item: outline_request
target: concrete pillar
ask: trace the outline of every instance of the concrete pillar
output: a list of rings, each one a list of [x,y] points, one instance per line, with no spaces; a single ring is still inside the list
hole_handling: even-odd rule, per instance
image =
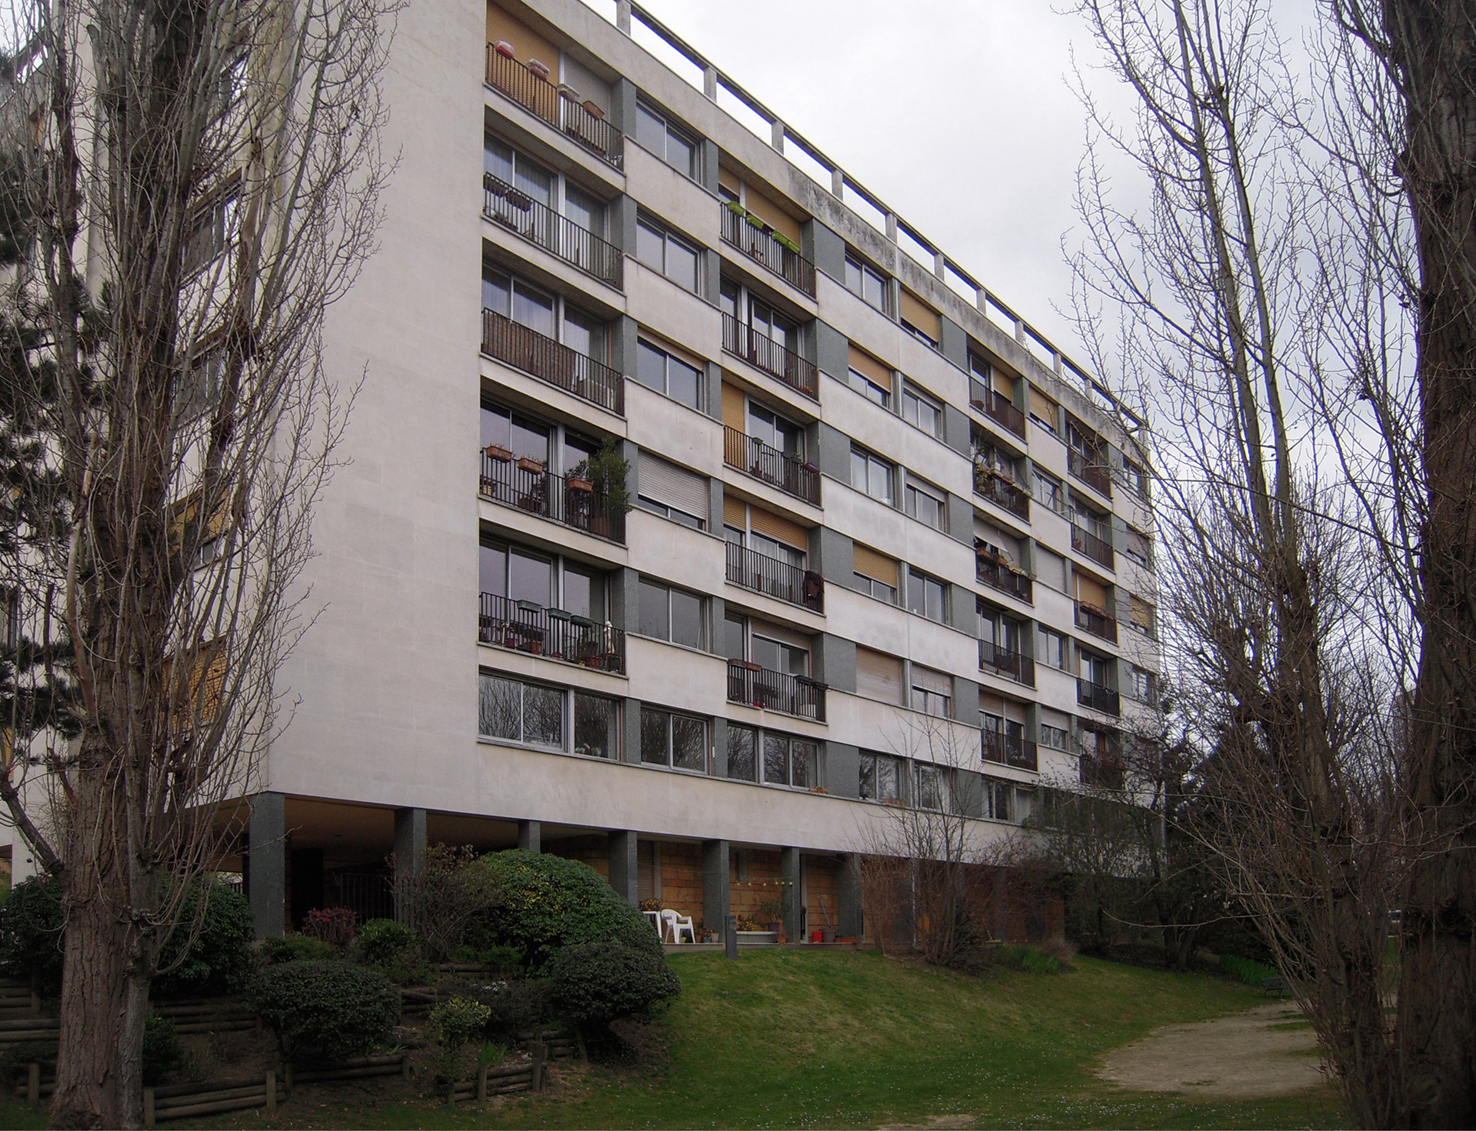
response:
[[[859,865],[859,857],[853,853],[841,857],[838,873],[838,893],[837,936],[861,938],[864,932]]]
[[[541,822],[532,820],[519,820],[518,825],[518,849],[537,853],[541,852]]]
[[[633,907],[638,904],[638,870],[637,833],[632,830],[611,830],[607,835],[609,870],[609,882],[613,889]]]
[[[249,899],[256,937],[282,937],[285,927],[286,837],[285,822],[285,795],[274,792],[261,792],[250,799],[249,838]]]
[[[703,909],[703,925],[715,931],[721,931],[730,910],[730,846],[727,840],[704,840],[702,844]]]
[[[797,847],[781,847],[782,917],[786,934],[792,942],[801,941],[805,924],[802,906],[802,855]]]
[[[405,887],[424,870],[427,838],[426,823],[426,810],[422,808],[402,808],[396,810],[394,816],[394,900],[396,921],[412,927],[410,910],[406,903]]]

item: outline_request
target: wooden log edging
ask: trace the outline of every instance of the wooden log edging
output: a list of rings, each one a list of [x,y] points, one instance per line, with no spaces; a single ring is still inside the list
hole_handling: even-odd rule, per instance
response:
[[[275,1071],[268,1071],[263,1080],[248,1079],[222,1080],[196,1084],[173,1085],[144,1089],[144,1127],[151,1128],[161,1121],[186,1118],[264,1107],[268,1115],[275,1115],[278,1101],[277,1078]]]

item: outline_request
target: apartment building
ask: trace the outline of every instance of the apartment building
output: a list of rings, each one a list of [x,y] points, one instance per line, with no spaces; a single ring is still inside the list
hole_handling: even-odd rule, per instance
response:
[[[388,76],[391,145],[400,152],[379,252],[328,321],[327,349],[338,377],[367,373],[347,438],[348,459],[318,511],[311,585],[321,614],[281,676],[298,705],[262,772],[239,857],[261,934],[281,933],[315,905],[346,904],[366,915],[392,913],[387,862],[411,869],[427,843],[533,847],[588,861],[631,901],[655,897],[711,926],[781,894],[790,936],[862,930],[852,858],[900,807],[965,806],[982,841],[1007,834],[1030,810],[1042,785],[1120,779],[1122,744],[1149,724],[1157,660],[1151,509],[1136,419],[980,283],[782,120],[636,5],[619,3],[613,22],[578,0],[441,0],[403,11]],[[691,66],[684,76],[641,45],[653,37]]]

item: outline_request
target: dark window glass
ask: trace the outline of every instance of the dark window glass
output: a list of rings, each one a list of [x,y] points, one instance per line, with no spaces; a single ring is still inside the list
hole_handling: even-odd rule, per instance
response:
[[[700,772],[706,772],[706,726],[702,719],[673,714],[672,718],[672,739],[673,767]]]
[[[695,648],[702,648],[702,600],[694,595],[672,589],[671,594],[671,641]]]
[[[701,374],[699,370],[674,357],[668,356],[669,396],[693,407],[699,407]]]
[[[619,745],[618,707],[616,701],[575,691],[574,696],[574,753],[612,759],[618,755]]]
[[[786,737],[770,734],[764,734],[764,781],[768,783],[781,784],[788,784],[789,779],[788,772],[789,742]]]
[[[757,742],[757,730],[730,724],[727,730],[728,736],[728,777],[739,780],[752,781],[756,780]]]
[[[670,639],[670,624],[667,588],[642,579],[639,586],[639,633],[664,640]]]
[[[665,233],[641,220],[637,226],[636,258],[644,264],[659,272],[665,273]]]
[[[649,709],[641,709],[641,759],[643,763],[669,765],[669,737],[670,715],[666,712]]]
[[[521,686],[518,682],[484,674],[480,681],[479,714],[479,733],[485,736],[513,741],[521,741]]]
[[[563,749],[564,703],[564,692],[558,689],[529,684],[523,684],[524,741],[533,744]]]

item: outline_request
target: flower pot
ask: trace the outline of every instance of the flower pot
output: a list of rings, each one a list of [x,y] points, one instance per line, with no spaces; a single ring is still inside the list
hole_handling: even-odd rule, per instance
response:
[[[544,472],[545,468],[543,462],[526,457],[520,457],[517,461],[517,465],[520,470],[533,474],[540,474]]]
[[[528,70],[533,74],[545,81],[550,79],[551,71],[548,65],[535,58],[530,58],[527,64]]]
[[[510,462],[513,458],[513,453],[508,449],[498,445],[495,444],[487,446],[484,450],[485,454],[490,458],[500,462]]]
[[[497,40],[494,45],[494,51],[498,55],[508,59],[513,59],[515,56],[514,48],[508,41],[502,40]]]
[[[591,100],[586,99],[582,104],[585,111],[591,115],[594,119],[602,121],[605,116],[605,111],[597,104]]]
[[[594,488],[593,482],[587,479],[572,477],[566,481],[567,485],[570,490],[588,493],[592,492]]]

